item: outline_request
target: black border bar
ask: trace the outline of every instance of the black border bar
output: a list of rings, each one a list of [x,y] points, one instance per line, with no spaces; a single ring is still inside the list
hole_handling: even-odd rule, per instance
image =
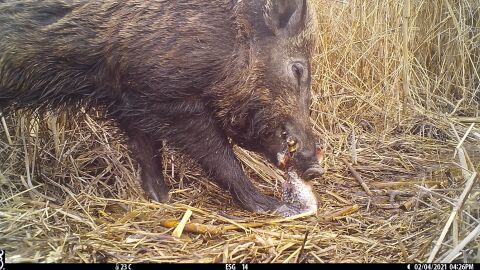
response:
[[[480,264],[468,263],[435,263],[429,264],[425,263],[395,264],[390,263],[388,264],[269,264],[247,263],[225,264],[165,264],[129,263],[84,264],[55,264],[41,263],[37,264],[31,263],[6,263],[3,270],[30,269],[40,270],[43,269],[66,269],[71,270],[78,269],[132,270],[163,269],[188,270],[206,269],[209,270],[238,270],[281,269],[286,268],[289,270],[297,270],[290,267],[300,267],[303,269],[313,269],[317,270],[322,269],[362,269],[415,270],[480,270]]]

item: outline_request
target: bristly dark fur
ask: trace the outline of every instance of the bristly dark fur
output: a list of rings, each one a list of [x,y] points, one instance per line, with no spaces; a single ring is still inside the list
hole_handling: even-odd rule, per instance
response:
[[[164,140],[196,159],[218,185],[230,191],[238,203],[244,208],[255,211],[269,211],[287,207],[276,199],[261,194],[247,178],[234,154],[228,138],[247,148],[261,153],[273,161],[285,145],[278,135],[281,130],[301,141],[298,167],[303,171],[311,165],[315,144],[309,125],[308,110],[310,99],[310,62],[315,44],[315,18],[312,6],[305,0],[182,0],[122,1],[104,0],[96,1],[80,0],[8,1],[0,1],[0,110],[23,108],[44,111],[56,109],[77,110],[81,107],[103,107],[108,117],[114,119],[129,139],[132,152],[142,169],[142,184],[147,193],[155,200],[164,201],[168,199],[168,188],[164,184],[158,152]],[[290,62],[299,59],[309,74],[291,75]]]

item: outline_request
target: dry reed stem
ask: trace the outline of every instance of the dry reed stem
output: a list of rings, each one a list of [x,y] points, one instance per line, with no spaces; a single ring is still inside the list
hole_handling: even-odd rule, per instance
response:
[[[410,71],[409,42],[410,35],[409,34],[409,23],[411,15],[411,4],[410,0],[404,0],[403,14],[402,31],[403,35],[402,52],[402,56],[403,64],[402,62],[403,80],[403,101],[402,99],[403,105],[403,110],[406,114],[410,101],[410,84],[409,79],[410,81],[409,75]]]
[[[465,237],[459,244],[455,246],[455,248],[448,252],[446,257],[437,261],[439,263],[450,263],[458,256],[460,251],[468,244],[471,242],[480,235],[480,224]]]
[[[429,194],[426,192],[420,192],[418,195],[418,196],[413,197],[408,200],[401,205],[401,208],[406,211],[410,211],[414,205],[416,203],[421,200],[426,196]],[[438,186],[436,185],[431,188],[432,189],[434,189]],[[426,184],[428,183],[424,183],[422,184]]]
[[[325,213],[323,217],[322,216],[322,220],[327,221],[337,220],[343,218],[344,218],[349,215],[358,211],[360,207],[358,206],[360,205],[354,204],[356,205],[347,206],[339,210],[334,211],[330,213]]]
[[[374,187],[377,188],[399,188],[417,185],[421,184],[424,185],[444,185],[448,182],[445,180],[434,180],[430,181],[409,181],[389,182],[370,182],[369,185]]]
[[[172,236],[179,238],[181,237],[185,227],[188,221],[193,213],[190,209],[187,209],[181,220],[176,227],[172,234]]]
[[[342,160],[345,164],[354,177],[359,183],[365,191],[369,196],[373,196],[373,194],[370,190],[368,186],[362,178],[360,174],[354,169],[352,165],[347,162],[346,160],[342,159]]]
[[[460,122],[467,123],[480,123],[480,117],[457,117],[454,119]]]
[[[453,221],[462,207],[466,199],[470,192],[472,187],[475,182],[477,174],[476,171],[470,178],[465,185],[464,191],[462,193],[458,199],[446,223],[442,232],[435,245],[427,261],[429,263],[433,262],[434,259],[436,255],[439,250],[444,239]]]

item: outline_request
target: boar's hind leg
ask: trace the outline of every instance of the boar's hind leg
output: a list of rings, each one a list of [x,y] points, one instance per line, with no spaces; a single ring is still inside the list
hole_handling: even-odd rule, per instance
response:
[[[162,157],[161,152],[157,149],[162,149],[159,147],[155,147],[158,145],[141,133],[137,132],[136,133],[128,134],[130,146],[133,156],[139,164],[141,172],[140,178],[143,189],[151,199],[160,202],[165,202],[169,199],[168,195],[169,187],[165,184],[162,169]]]

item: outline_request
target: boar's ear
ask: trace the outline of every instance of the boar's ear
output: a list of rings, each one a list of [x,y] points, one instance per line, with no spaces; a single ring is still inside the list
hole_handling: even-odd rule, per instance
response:
[[[307,10],[307,0],[266,0],[266,7],[265,18],[267,24],[273,32],[277,35],[281,34],[290,35],[295,35],[304,27]]]

